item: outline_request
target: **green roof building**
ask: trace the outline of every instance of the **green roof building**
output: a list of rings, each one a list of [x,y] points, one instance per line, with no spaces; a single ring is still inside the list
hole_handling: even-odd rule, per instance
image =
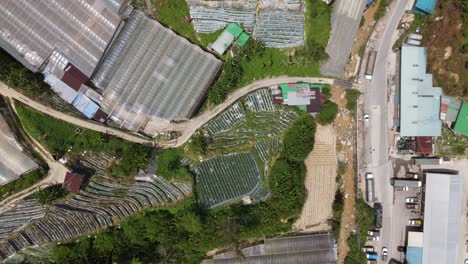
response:
[[[468,102],[464,102],[458,115],[458,117],[456,121],[454,129],[455,131],[464,135],[468,136]]]
[[[322,84],[314,84],[302,82],[295,83],[289,83],[279,84],[282,92],[282,103],[292,106],[297,106],[301,110],[311,113],[319,113],[321,109],[322,99],[321,93],[323,86]]]
[[[243,32],[243,30],[238,24],[234,23],[230,23],[226,28],[226,31],[230,33],[236,38],[238,38]]]
[[[250,36],[244,32],[242,32],[240,36],[238,38],[236,42],[240,47],[243,47],[247,42],[250,38]]]

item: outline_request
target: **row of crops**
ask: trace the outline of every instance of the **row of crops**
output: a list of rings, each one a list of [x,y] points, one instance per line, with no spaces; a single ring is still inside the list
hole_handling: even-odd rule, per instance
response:
[[[202,206],[206,208],[212,208],[241,198],[248,195],[255,190],[260,181],[260,171],[257,165],[255,158],[251,152],[237,153],[217,157],[201,162],[196,171],[196,180],[199,193],[199,201]]]
[[[181,162],[195,172],[200,204],[206,208],[211,208],[238,200],[248,196],[253,203],[267,199],[270,195],[268,188],[264,185],[273,159],[278,156],[282,146],[282,132],[297,119],[299,115],[296,108],[273,104],[272,97],[269,89],[261,89],[249,94],[204,126],[204,134],[210,138],[207,144],[206,160],[196,163],[186,158]]]

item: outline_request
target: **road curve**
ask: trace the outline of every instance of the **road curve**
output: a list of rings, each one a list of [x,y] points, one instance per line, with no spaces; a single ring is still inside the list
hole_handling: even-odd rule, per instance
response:
[[[249,93],[262,88],[276,86],[282,83],[292,83],[301,81],[313,83],[332,84],[334,83],[335,79],[326,78],[304,77],[277,77],[273,78],[259,80],[241,88],[229,95],[223,103],[208,111],[204,112],[198,116],[186,122],[174,125],[166,129],[166,131],[181,131],[181,136],[176,140],[161,144],[162,147],[179,147],[189,140],[192,134],[198,129],[210,120],[215,117],[239,99]],[[148,133],[152,131],[144,131]]]
[[[282,83],[289,83],[301,81],[313,83],[334,84],[335,79],[314,77],[289,77],[283,76],[267,79],[258,80],[231,93],[223,103],[185,122],[169,125],[159,131],[154,131],[145,129],[144,132],[148,134],[152,134],[169,131],[176,131],[180,133],[180,137],[175,140],[159,144],[161,148],[179,147],[189,140],[192,134],[203,125],[226,109],[228,107],[247,94],[261,88],[276,86]],[[110,127],[80,119],[58,111],[37,102],[0,82],[0,92],[3,96],[17,100],[28,106],[55,118],[92,130],[103,133],[115,136],[128,141],[141,144],[149,144],[154,145],[154,141],[135,136]],[[151,127],[151,121],[147,127]]]

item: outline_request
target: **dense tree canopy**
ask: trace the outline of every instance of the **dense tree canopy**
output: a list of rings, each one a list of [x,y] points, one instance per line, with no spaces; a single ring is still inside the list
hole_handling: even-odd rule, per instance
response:
[[[283,140],[284,146],[282,151],[281,156],[286,159],[296,161],[301,161],[305,160],[305,159],[312,149],[314,144],[314,139],[316,126],[312,119],[309,115],[304,114],[298,119],[287,129]]]

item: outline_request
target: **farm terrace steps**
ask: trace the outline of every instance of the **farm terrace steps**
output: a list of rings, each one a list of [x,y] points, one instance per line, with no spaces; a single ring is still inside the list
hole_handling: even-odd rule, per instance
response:
[[[121,184],[110,182],[103,182],[91,181],[84,191],[59,201],[46,208],[37,204],[33,199],[27,199],[14,208],[0,214],[0,261],[24,248],[53,241],[69,240],[75,237],[91,233],[115,224],[129,216],[148,207],[168,205],[189,196],[193,190],[190,184],[177,182],[168,182],[152,174],[151,181],[137,181],[133,184]]]

